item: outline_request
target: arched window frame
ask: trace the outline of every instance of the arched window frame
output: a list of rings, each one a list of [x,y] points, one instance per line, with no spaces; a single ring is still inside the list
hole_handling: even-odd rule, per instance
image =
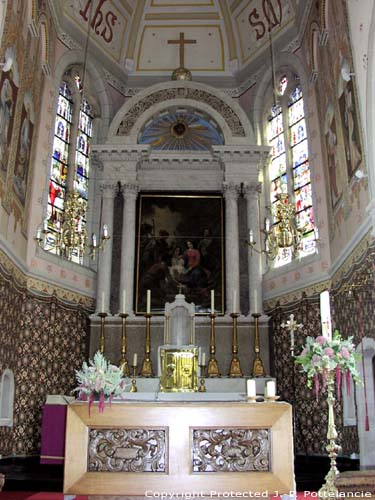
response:
[[[309,229],[303,233],[302,244],[303,251],[299,253],[298,258],[307,256],[316,253],[316,229],[314,223],[314,199],[311,178],[311,168],[309,162],[309,149],[308,126],[307,127],[304,93],[299,77],[291,70],[286,68],[275,73],[275,90],[270,92],[264,114],[264,143],[270,146],[269,135],[270,120],[273,115],[281,115],[281,125],[284,136],[286,175],[286,184],[283,191],[288,194],[288,199],[295,207],[297,220],[307,213],[306,207],[300,208],[301,201],[297,201],[298,191],[308,185],[311,195],[311,217],[309,217]],[[296,89],[300,89],[303,106],[303,110],[304,130],[305,135],[304,139],[292,145],[292,135],[299,120],[296,120],[290,127],[289,113],[291,98]],[[266,172],[265,180],[268,186],[266,193],[266,206],[269,206],[272,213],[272,205],[276,202],[273,192],[273,183],[284,175],[276,176],[271,173],[276,168],[272,166],[274,156],[271,149],[271,160]],[[280,249],[278,255],[274,261],[273,268],[279,268],[292,262],[293,258],[291,249],[287,251]],[[301,164],[296,164],[293,154],[294,146],[301,144],[305,139],[307,143],[307,157]],[[305,163],[308,167],[308,182],[295,184],[295,173]],[[280,82],[283,78],[287,78],[287,84],[282,91]],[[271,219],[274,224],[275,218],[273,213]]]
[[[87,230],[90,225],[88,210],[90,183],[92,177],[91,164],[89,156],[91,143],[93,135],[94,120],[97,115],[98,105],[96,100],[88,90],[87,79],[83,84],[82,68],[78,66],[71,66],[63,75],[58,90],[54,127],[54,137],[52,143],[52,149],[48,187],[47,215],[46,222],[49,232],[49,239],[45,249],[57,255],[62,255],[61,251],[55,244],[62,218],[66,196],[68,191],[76,190],[80,193],[80,197],[83,201],[84,211],[80,221],[81,227]],[[69,95],[66,96],[67,107],[71,106],[71,111],[65,115],[59,112],[59,106],[61,99],[63,87],[69,88]],[[86,264],[86,259],[76,251],[68,259],[78,264]],[[56,156],[56,146],[60,140],[62,149],[61,162]],[[58,123],[64,123],[65,127],[63,133],[64,137],[58,133]],[[85,137],[85,147],[81,146],[81,139]],[[87,127],[81,125],[85,122]],[[82,166],[82,158],[85,162]],[[57,174],[53,173],[56,168]]]
[[[0,426],[13,427],[14,400],[15,387],[14,376],[13,371],[9,369],[5,369],[3,372],[0,383]]]

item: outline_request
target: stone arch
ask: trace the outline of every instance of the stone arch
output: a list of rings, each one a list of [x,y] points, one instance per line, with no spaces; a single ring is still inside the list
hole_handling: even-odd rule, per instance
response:
[[[114,118],[109,129],[108,142],[135,144],[137,140],[137,134],[145,120],[164,107],[168,107],[172,104],[180,106],[189,105],[193,107],[202,107],[208,114],[212,116],[223,132],[226,145],[234,144],[253,145],[255,141],[252,127],[245,113],[238,104],[221,92],[206,85],[193,82],[173,81],[156,85],[141,92],[125,103],[118,112]]]
[[[363,359],[357,363],[357,368],[362,379],[365,383],[366,387],[367,404],[369,421],[369,430],[366,430],[365,395],[364,385],[356,385],[357,422],[360,450],[360,463],[361,469],[367,469],[375,467],[375,449],[373,444],[375,441],[375,414],[373,410],[375,403],[375,377],[373,360],[375,357],[375,340],[371,338],[365,337],[357,347],[356,351],[361,354],[363,353]]]
[[[13,371],[9,369],[5,369],[3,373],[1,378],[0,389],[0,426],[4,426],[13,427],[13,412],[14,394],[15,390],[14,385],[14,376]]]

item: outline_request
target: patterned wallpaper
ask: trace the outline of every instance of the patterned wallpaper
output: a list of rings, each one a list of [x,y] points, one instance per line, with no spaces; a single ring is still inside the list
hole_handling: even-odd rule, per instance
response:
[[[88,313],[79,305],[69,305],[54,296],[41,297],[30,291],[0,266],[0,375],[6,367],[13,370],[15,378],[14,428],[0,428],[0,454],[6,456],[11,454],[24,455],[40,453],[41,410],[47,394],[67,394],[75,385],[74,370],[80,368],[87,353],[88,323]]]
[[[285,303],[278,302],[265,312],[271,316],[271,342],[273,371],[277,377],[278,392],[283,399],[295,404],[294,420],[295,430],[295,449],[298,454],[325,454],[327,426],[327,407],[325,395],[316,400],[312,390],[307,389],[305,374],[295,367],[291,358],[289,333],[279,325],[293,313],[297,322],[303,324],[302,330],[296,333],[296,355],[301,351],[307,336],[317,336],[321,334],[319,293],[308,296],[302,294],[301,298],[293,302]],[[373,306],[375,299],[374,274],[375,258],[375,247],[370,244],[354,263],[350,258],[332,279],[331,288],[333,325],[346,337],[353,335],[356,346],[360,341],[362,336],[375,337]],[[336,401],[335,412],[335,421],[338,432],[338,441],[342,448],[342,454],[347,455],[359,452],[358,436],[356,427],[343,427],[342,403]]]

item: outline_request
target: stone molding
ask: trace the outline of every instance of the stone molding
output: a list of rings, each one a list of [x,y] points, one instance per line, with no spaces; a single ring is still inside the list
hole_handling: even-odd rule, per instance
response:
[[[149,154],[150,148],[148,145],[92,145],[92,160],[98,161],[102,163],[109,162],[122,162],[120,163],[129,162],[136,162],[143,158],[144,156]]]
[[[269,158],[270,151],[270,147],[266,146],[250,145],[252,146],[227,146],[213,146],[212,150],[215,157],[220,158],[221,161],[225,163],[241,163],[252,164],[256,163],[259,168],[263,166],[265,161]]]
[[[255,183],[246,183],[243,188],[243,192],[246,199],[250,199],[254,197],[258,198],[262,191],[262,183],[258,182],[253,182]]]
[[[136,198],[140,189],[138,184],[126,183],[122,185],[122,190],[123,196],[125,199]]]
[[[103,196],[105,198],[114,198],[116,195],[118,187],[118,184],[113,182],[103,181],[99,183],[99,191]]]
[[[232,182],[224,182],[223,185],[223,190],[224,198],[227,199],[237,199],[239,195],[240,191],[240,187],[239,185]]]

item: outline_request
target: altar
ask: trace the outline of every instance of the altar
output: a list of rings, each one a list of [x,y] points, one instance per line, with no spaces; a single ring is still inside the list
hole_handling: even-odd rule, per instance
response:
[[[283,402],[250,402],[244,397],[228,396],[223,401],[218,393],[215,400],[205,400],[205,394],[195,401],[161,400],[143,401],[140,393],[137,399],[113,403],[111,407],[107,405],[103,413],[99,412],[98,405],[94,404],[90,412],[87,404],[76,402],[68,405],[65,461],[64,490],[65,495],[86,494],[94,499],[103,495],[125,497],[131,496],[144,497],[164,496],[208,497],[231,496],[267,496],[288,493],[294,489],[293,459],[292,406]]]

